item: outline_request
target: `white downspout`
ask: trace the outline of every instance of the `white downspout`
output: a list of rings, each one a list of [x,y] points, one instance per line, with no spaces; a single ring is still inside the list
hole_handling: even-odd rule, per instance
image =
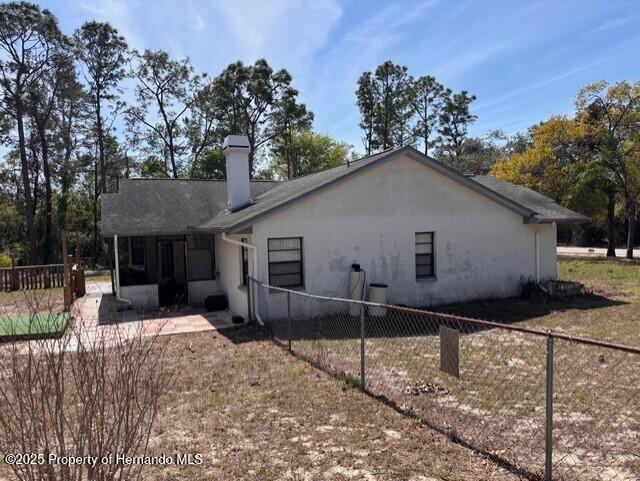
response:
[[[120,289],[119,266],[119,261],[118,240],[118,236],[114,234],[114,242],[115,264],[115,268],[116,290],[116,300],[121,301],[127,303],[130,308],[132,304],[131,300],[120,298]]]
[[[257,278],[258,267],[257,254],[257,250],[255,245],[232,239],[227,236],[223,231],[221,237],[223,241],[236,245],[250,249],[253,251],[253,275]],[[260,316],[258,307],[257,302],[258,296],[254,294],[253,296],[254,300],[253,305],[256,318],[260,325],[264,325],[264,323]],[[251,292],[254,292],[254,289],[250,289]]]
[[[539,244],[540,246],[539,237],[539,233],[537,229],[536,228],[535,235],[535,277],[537,282],[540,282],[540,261]]]

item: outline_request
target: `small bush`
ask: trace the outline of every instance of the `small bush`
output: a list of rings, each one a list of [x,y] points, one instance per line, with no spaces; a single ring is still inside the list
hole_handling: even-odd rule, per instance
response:
[[[11,267],[11,258],[8,254],[1,252],[0,253],[0,267]]]
[[[359,378],[349,374],[347,374],[343,380],[341,384],[341,387],[343,391],[345,391],[349,389],[358,388],[360,385],[360,380]]]
[[[523,299],[531,300],[536,301],[546,300],[547,294],[543,287],[541,283],[536,280],[533,276],[521,276],[520,281],[520,294]]]

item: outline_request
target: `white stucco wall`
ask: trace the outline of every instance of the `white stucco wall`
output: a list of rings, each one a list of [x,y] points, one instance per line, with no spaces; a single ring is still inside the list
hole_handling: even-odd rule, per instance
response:
[[[543,224],[536,226],[539,233],[539,243],[540,255],[539,259],[540,265],[540,280],[557,279],[557,227],[555,223],[553,224]]]
[[[216,233],[214,239],[216,254],[216,268],[218,272],[218,289],[227,296],[230,310],[246,318],[248,313],[247,290],[241,286],[241,247],[223,240],[220,234]],[[251,236],[246,235],[230,236],[231,238],[239,241],[242,238],[248,238],[251,243]],[[252,258],[250,251],[249,266],[251,267]]]
[[[218,283],[216,279],[211,280],[193,281],[188,281],[188,295],[189,305],[196,306],[203,306],[205,297],[214,294],[218,292]]]
[[[122,286],[120,288],[120,294],[121,298],[131,301],[133,308],[151,308],[159,306],[158,288],[157,284],[144,284],[146,285]]]
[[[367,282],[382,282],[389,285],[388,299],[390,303],[423,306],[480,298],[512,296],[518,294],[520,276],[535,276],[535,231],[539,231],[540,277],[556,277],[555,259],[556,233],[554,225],[538,226],[524,224],[522,216],[405,156],[385,163],[299,203],[259,222],[253,228],[253,241],[258,248],[259,279],[268,282],[267,238],[303,236],[305,291],[316,294],[345,297],[348,291],[348,274],[352,263],[359,263],[367,273]],[[417,281],[415,277],[415,232],[435,232],[435,248],[436,279]],[[282,293],[265,296],[282,309],[284,301]],[[237,268],[232,270],[231,275],[236,275]]]

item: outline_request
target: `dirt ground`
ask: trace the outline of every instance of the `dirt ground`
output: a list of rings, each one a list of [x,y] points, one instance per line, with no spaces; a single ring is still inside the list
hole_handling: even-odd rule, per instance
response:
[[[162,411],[153,433],[151,453],[201,453],[205,459],[201,466],[149,469],[144,479],[161,480],[318,480],[333,479],[430,481],[435,480],[505,480],[518,478],[479,455],[455,443],[354,389],[346,389],[334,378],[287,354],[284,350],[244,329],[236,332],[197,334],[164,339],[168,346],[175,383],[163,403]]]

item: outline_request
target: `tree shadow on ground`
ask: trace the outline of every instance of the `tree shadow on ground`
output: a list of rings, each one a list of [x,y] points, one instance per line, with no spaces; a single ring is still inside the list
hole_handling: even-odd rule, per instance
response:
[[[382,316],[373,316],[369,311],[364,314],[364,333],[366,338],[385,338],[438,335],[442,326],[458,330],[463,334],[471,334],[494,327],[472,322],[475,320],[484,320],[501,324],[511,325],[548,315],[554,312],[597,309],[628,304],[626,302],[595,295],[585,295],[567,299],[536,302],[515,298],[461,303],[424,309],[424,313],[399,309],[389,310]],[[287,319],[274,320],[266,324],[269,331],[276,339],[298,341],[357,339],[362,335],[361,317],[349,315],[347,305],[331,311],[300,319],[292,319],[290,323]],[[471,318],[471,320],[460,319],[456,317]]]

